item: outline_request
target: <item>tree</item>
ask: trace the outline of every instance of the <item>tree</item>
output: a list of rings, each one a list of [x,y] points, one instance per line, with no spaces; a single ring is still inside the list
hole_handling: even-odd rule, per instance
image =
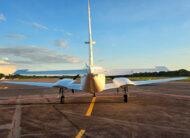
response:
[[[5,77],[5,75],[1,73],[0,74],[0,79],[4,77]]]

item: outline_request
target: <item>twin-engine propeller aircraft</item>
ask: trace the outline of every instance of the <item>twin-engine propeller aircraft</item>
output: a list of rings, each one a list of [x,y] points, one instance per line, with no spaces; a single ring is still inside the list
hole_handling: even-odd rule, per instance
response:
[[[181,78],[162,79],[158,80],[138,81],[132,81],[124,77],[113,78],[112,83],[106,83],[106,77],[105,73],[103,73],[93,65],[93,56],[92,45],[95,44],[95,41],[92,41],[91,28],[90,9],[89,0],[88,1],[88,14],[89,34],[89,41],[84,43],[89,44],[89,65],[87,65],[86,69],[82,70],[70,70],[60,71],[62,72],[57,71],[56,73],[53,71],[46,71],[36,72],[37,75],[38,74],[47,74],[45,73],[52,74],[69,74],[76,75],[80,74],[80,84],[76,84],[76,82],[75,78],[73,79],[62,79],[58,81],[55,83],[47,83],[27,82],[11,82],[5,81],[1,83],[5,83],[17,84],[26,85],[38,86],[49,87],[54,87],[59,88],[60,102],[63,103],[65,98],[64,93],[66,89],[71,89],[73,93],[75,91],[73,90],[78,90],[93,94],[93,96],[96,96],[96,93],[102,92],[102,91],[110,89],[115,89],[122,88],[124,91],[124,102],[128,102],[128,87],[131,86],[142,85],[154,83],[165,82],[179,80],[186,79],[185,77]],[[35,74],[35,72],[32,72],[32,74]],[[118,74],[116,75],[120,75],[122,74]],[[16,73],[19,74],[19,72]]]

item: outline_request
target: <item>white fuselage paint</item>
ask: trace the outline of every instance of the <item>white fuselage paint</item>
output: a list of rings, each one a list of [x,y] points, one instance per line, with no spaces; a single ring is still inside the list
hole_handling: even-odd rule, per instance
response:
[[[105,87],[105,74],[96,74],[92,72],[94,72],[93,68],[89,68],[88,74],[85,75],[81,77],[81,82],[82,90],[86,92],[95,93],[103,91]]]

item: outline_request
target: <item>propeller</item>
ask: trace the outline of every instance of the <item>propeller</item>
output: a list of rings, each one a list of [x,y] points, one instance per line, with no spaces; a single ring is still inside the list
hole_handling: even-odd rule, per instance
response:
[[[81,76],[79,74],[75,76],[74,75],[73,80],[75,80]]]

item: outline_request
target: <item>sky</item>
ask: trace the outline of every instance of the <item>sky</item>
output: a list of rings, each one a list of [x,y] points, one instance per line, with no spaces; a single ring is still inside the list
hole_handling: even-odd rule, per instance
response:
[[[94,64],[107,69],[126,68],[151,68],[155,66],[167,66],[170,70],[185,69],[190,70],[190,1],[188,0],[101,0],[90,0],[92,29],[92,38],[97,44],[93,46],[94,58]],[[0,2],[0,66],[13,66],[18,69],[41,70],[77,69],[84,68],[88,61],[88,45],[83,43],[88,40],[88,23],[87,0],[1,0]]]

